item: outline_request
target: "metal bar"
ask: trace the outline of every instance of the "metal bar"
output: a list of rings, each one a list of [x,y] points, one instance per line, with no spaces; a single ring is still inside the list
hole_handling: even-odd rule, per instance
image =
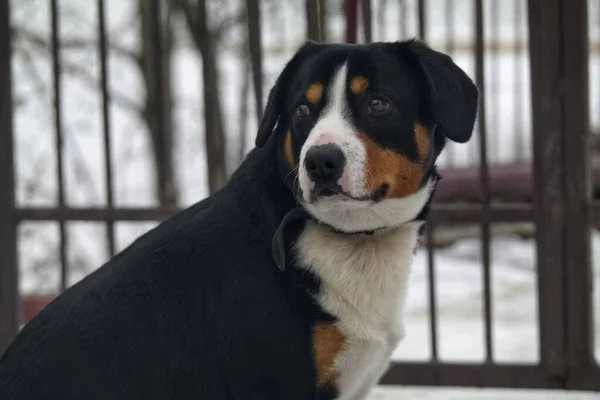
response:
[[[483,205],[467,204],[437,204],[433,203],[431,211],[431,220],[436,222],[455,223],[465,222],[472,223],[479,222],[485,218],[488,218],[490,222],[522,222],[533,221],[534,217],[533,205],[526,203],[516,203],[496,204],[492,205],[490,209],[484,211]]]
[[[157,165],[156,171],[159,196],[159,203],[163,206],[169,203],[169,182],[168,171],[170,167],[167,162],[172,158],[167,156],[168,152],[172,151],[169,145],[168,138],[166,112],[168,112],[168,107],[165,96],[165,83],[164,62],[170,62],[163,59],[164,39],[162,32],[162,18],[161,6],[162,2],[156,1],[148,1],[149,9],[151,29],[153,62],[156,94],[154,98],[154,111],[156,115],[157,130],[157,134],[161,141],[160,149],[156,150],[161,161]]]
[[[445,13],[446,34],[446,38],[445,45],[447,53],[452,57],[454,50],[455,32],[454,25],[455,15],[454,11],[455,9],[455,5],[454,0],[446,0],[444,4],[445,4],[444,15]],[[447,146],[445,151],[449,166],[455,165],[455,157],[454,146]]]
[[[344,8],[346,19],[346,38],[345,36],[346,43],[357,43],[357,34],[358,12],[358,0],[344,0]]]
[[[600,392],[600,370],[597,365],[593,365],[588,368],[574,368],[573,375],[569,375],[566,385],[567,388],[571,390],[592,391]]]
[[[592,261],[591,256],[590,202],[592,195],[589,141],[589,83],[588,72],[589,64],[587,0],[562,0],[561,29],[562,57],[564,76],[564,99],[562,103],[564,108],[563,129],[564,170],[569,172],[563,175],[564,183],[564,202],[563,206],[565,230],[564,234],[566,293],[566,309],[565,328],[567,332],[568,376],[567,387],[576,389],[578,384],[569,378],[579,376],[586,370],[600,371],[594,360],[593,332],[594,326]]]
[[[248,0],[247,3],[248,22],[249,48],[252,67],[252,73],[257,117],[257,121],[260,121],[262,117],[262,110],[263,106],[262,101],[263,97],[262,78],[262,56],[261,47],[260,28],[259,24],[260,20],[260,10],[258,0]]]
[[[432,209],[429,225],[427,228],[427,243],[428,265],[428,292],[429,306],[431,346],[431,356],[433,361],[437,361],[438,357],[438,342],[437,312],[435,272],[435,266],[433,242],[433,226],[434,222],[440,222],[441,218],[435,215],[437,213]],[[425,0],[419,0],[418,5],[418,29],[420,40],[426,41],[426,4]]]
[[[541,365],[549,376],[563,378],[566,373],[565,323],[564,260],[563,181],[564,183],[562,121],[562,94],[563,90],[560,42],[560,0],[528,0],[530,66],[532,97],[534,202],[538,279]]]
[[[514,117],[513,131],[516,135],[515,146],[516,144],[515,153],[518,161],[523,161],[526,159],[525,146],[525,139],[523,122],[524,120],[522,88],[523,86],[522,65],[523,51],[520,45],[520,39],[524,36],[523,27],[523,12],[524,4],[523,0],[514,0],[514,25],[515,37],[514,41],[516,54],[513,67],[514,83],[514,100],[513,119]]]
[[[55,208],[21,208],[16,210],[17,221],[31,220],[36,221],[129,221],[163,220],[182,210],[175,207],[144,208]],[[431,220],[435,223],[478,223],[483,217],[482,205],[444,204],[433,204],[431,211]],[[522,222],[533,221],[534,211],[532,204],[522,203],[508,203],[504,204],[493,205],[488,216],[491,222]],[[600,222],[600,204],[596,213]]]
[[[561,381],[549,377],[541,367],[537,366],[513,365],[475,364],[425,363],[406,363],[393,362],[380,383],[387,385],[445,386],[456,387],[489,387],[502,388],[561,389]],[[600,381],[588,382],[588,386],[600,388]]]
[[[322,43],[327,42],[327,9],[324,0],[316,0],[317,7],[318,23],[318,41]]]
[[[490,8],[490,28],[489,26],[491,48],[488,49],[487,56],[489,60],[489,69],[490,81],[489,90],[491,94],[490,99],[490,104],[488,108],[491,110],[493,131],[489,139],[492,160],[498,160],[500,153],[500,144],[501,140],[500,135],[503,116],[501,110],[501,105],[499,100],[500,96],[500,71],[499,64],[500,56],[499,52],[500,40],[500,1],[493,0],[486,3]],[[506,0],[504,0],[504,5],[506,5]]]
[[[11,52],[10,1],[1,1],[0,6],[0,86],[3,90],[0,90],[0,222],[0,274],[0,357],[18,331],[20,317],[17,255],[17,228],[15,216],[14,176],[13,143],[13,126]]]
[[[438,347],[437,310],[435,272],[435,263],[433,243],[433,223],[440,220],[439,216],[435,219],[435,211],[432,210],[430,224],[427,228],[427,243],[428,265],[428,273],[429,277],[428,284],[429,309],[430,323],[431,356],[433,361],[437,361],[438,357]],[[425,0],[419,0],[418,5],[418,29],[420,40],[426,40],[426,5]]]
[[[365,42],[368,43],[372,42],[372,17],[371,0],[361,0],[361,7],[363,27]]]
[[[491,295],[491,253],[490,249],[491,233],[490,220],[488,216],[490,212],[491,197],[487,150],[487,133],[485,92],[484,43],[484,27],[483,0],[475,0],[475,29],[476,33],[475,52],[476,64],[475,68],[476,82],[480,92],[478,121],[479,139],[480,165],[479,169],[482,194],[482,206],[483,218],[481,222],[481,242],[483,271],[485,338],[486,358],[487,362],[492,362],[493,358],[493,340]]]
[[[55,132],[56,136],[55,142],[58,194],[58,201],[59,207],[65,207],[64,181],[63,158],[63,143],[64,138],[63,133],[62,110],[62,96],[61,83],[62,71],[60,59],[59,18],[58,0],[51,0],[51,31],[53,71],[54,111]],[[59,235],[60,239],[59,250],[61,266],[60,275],[60,291],[63,292],[66,288],[67,284],[68,264],[66,228],[64,222],[59,221]]]
[[[16,216],[18,221],[32,220],[33,221],[135,221],[159,221],[164,220],[176,214],[181,209],[175,208],[168,208],[163,208],[143,209],[129,208],[124,209],[92,208],[32,208],[16,209]]]
[[[430,221],[426,227],[427,241],[428,273],[428,280],[429,286],[428,290],[429,298],[430,333],[431,345],[431,357],[433,361],[438,361],[438,343],[437,314],[436,286],[435,269],[435,258],[433,234],[434,226]]]
[[[317,42],[321,42],[322,40],[320,36],[319,27],[318,4],[320,0],[305,0],[305,7],[307,27],[307,39],[313,41]]]
[[[111,150],[110,115],[109,107],[110,99],[108,89],[107,48],[105,10],[105,0],[97,0],[98,16],[99,53],[100,61],[101,84],[102,106],[103,130],[105,160],[106,194],[107,207],[111,209],[114,207],[112,161]],[[113,222],[106,221],[108,251],[110,257],[115,256],[115,227]]]
[[[421,40],[426,40],[427,33],[426,28],[427,15],[426,13],[427,5],[426,0],[418,0],[418,35]]]

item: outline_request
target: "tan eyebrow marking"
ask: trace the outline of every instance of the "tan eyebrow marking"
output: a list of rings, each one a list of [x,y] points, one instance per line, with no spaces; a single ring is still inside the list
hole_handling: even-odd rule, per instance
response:
[[[350,83],[350,88],[353,94],[358,95],[365,91],[369,86],[369,82],[367,78],[363,76],[360,75],[353,78]]]
[[[317,104],[321,101],[323,96],[324,88],[323,84],[319,83],[312,83],[308,88],[305,93],[305,96],[309,103],[313,104]]]

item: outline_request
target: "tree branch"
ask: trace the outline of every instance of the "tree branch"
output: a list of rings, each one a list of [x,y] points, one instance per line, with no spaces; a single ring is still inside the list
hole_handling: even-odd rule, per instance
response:
[[[84,67],[73,63],[67,63],[63,62],[63,69],[64,73],[68,73],[80,79],[90,87],[95,89],[99,89],[101,84],[100,80]],[[120,106],[138,114],[141,112],[141,106],[131,99],[124,95],[113,92],[110,95],[111,101]],[[33,73],[35,80],[41,91],[46,91],[47,89],[42,79],[33,65],[32,57],[29,51],[23,47],[15,46],[15,52],[23,57],[24,60],[27,61]],[[48,53],[50,52],[51,44],[35,34],[30,35],[25,33],[26,40],[33,44],[41,50]],[[127,54],[128,57],[135,57],[133,53],[125,49],[123,54]],[[83,47],[83,42],[77,43]]]

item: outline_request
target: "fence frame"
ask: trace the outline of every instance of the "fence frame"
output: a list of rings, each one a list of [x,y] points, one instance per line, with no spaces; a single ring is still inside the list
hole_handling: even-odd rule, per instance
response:
[[[533,167],[535,195],[533,203],[491,203],[486,138],[485,103],[481,103],[479,123],[481,161],[480,165],[481,203],[467,205],[433,204],[430,226],[441,223],[464,222],[480,223],[482,228],[483,279],[485,316],[486,360],[481,364],[444,363],[438,360],[435,297],[435,265],[430,261],[430,307],[433,361],[419,363],[393,363],[381,382],[385,384],[600,390],[600,369],[593,358],[592,333],[593,323],[591,290],[581,290],[591,283],[590,227],[592,221],[600,221],[600,204],[591,203],[589,140],[587,0],[528,0],[534,154]],[[178,209],[163,207],[150,209],[116,208],[112,205],[111,182],[107,180],[108,206],[104,208],[68,208],[61,199],[58,207],[40,208],[15,208],[12,114],[10,16],[9,1],[0,3],[0,85],[4,90],[0,92],[0,254],[0,353],[4,350],[18,329],[19,304],[17,266],[17,226],[22,221],[56,221],[62,226],[69,221],[100,221],[106,223],[111,255],[114,250],[114,223],[118,221],[160,221],[176,213]],[[536,222],[540,337],[540,363],[536,365],[498,364],[493,361],[490,268],[490,225],[495,222]],[[262,103],[262,65],[258,0],[248,0],[246,4],[251,19],[248,26],[256,103]],[[99,22],[105,151],[110,148],[107,82],[104,0],[98,0]],[[57,0],[51,0],[55,83],[55,127],[57,131],[57,152],[61,152],[60,86],[58,82],[60,75]],[[476,81],[483,95],[485,91],[484,78],[483,0],[473,0],[476,32]],[[346,39],[352,42],[357,40],[359,0],[344,0],[348,21]],[[307,14],[308,36],[322,36],[318,12]],[[426,0],[418,2],[419,34],[426,39]],[[361,17],[371,18],[370,1],[362,0]],[[64,273],[66,268],[64,227],[61,231],[61,255]],[[372,38],[372,23],[363,23],[364,38]],[[153,1],[153,14],[159,21],[160,5]],[[320,1],[307,0],[307,11]],[[111,176],[109,155],[107,150],[107,176]],[[429,240],[429,259],[433,260],[431,242]],[[157,46],[162,42],[157,28]],[[59,176],[59,188],[63,188],[64,181]],[[61,281],[66,286],[66,274]]]
[[[0,91],[0,354],[9,344],[18,328],[19,310],[18,278],[17,259],[17,240],[15,203],[13,145],[13,132],[12,119],[13,113],[12,100],[11,36],[9,2],[3,0],[0,4],[0,87],[3,87]]]
[[[533,165],[535,190],[533,215],[536,226],[541,363],[533,366],[495,364],[488,359],[481,366],[432,362],[422,363],[395,363],[384,378],[383,383],[458,386],[486,386],[520,388],[600,390],[600,368],[593,358],[593,338],[592,291],[590,230],[592,218],[599,219],[600,205],[591,203],[589,136],[588,49],[587,0],[529,0],[528,9],[531,68],[534,157]],[[476,0],[478,43],[481,36],[481,0]],[[489,314],[486,313],[487,341],[489,346]],[[490,223],[484,206],[482,224]],[[479,173],[485,176],[485,161]],[[478,59],[478,69],[484,64]],[[484,126],[479,127],[485,137]],[[482,242],[490,240],[484,235]],[[481,187],[486,187],[485,177]]]

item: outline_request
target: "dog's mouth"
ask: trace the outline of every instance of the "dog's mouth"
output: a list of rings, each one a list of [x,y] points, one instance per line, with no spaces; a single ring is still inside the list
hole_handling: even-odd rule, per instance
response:
[[[329,202],[334,201],[349,201],[353,200],[359,202],[371,200],[371,196],[355,196],[345,191],[338,185],[318,185],[312,190],[310,197],[310,203],[315,203],[320,200]]]
[[[316,186],[311,193],[310,198],[310,203],[313,204],[319,201],[336,202],[362,202],[377,203],[385,198],[389,189],[389,185],[384,184],[374,191],[365,195],[355,196],[345,191],[338,185],[324,185]]]

